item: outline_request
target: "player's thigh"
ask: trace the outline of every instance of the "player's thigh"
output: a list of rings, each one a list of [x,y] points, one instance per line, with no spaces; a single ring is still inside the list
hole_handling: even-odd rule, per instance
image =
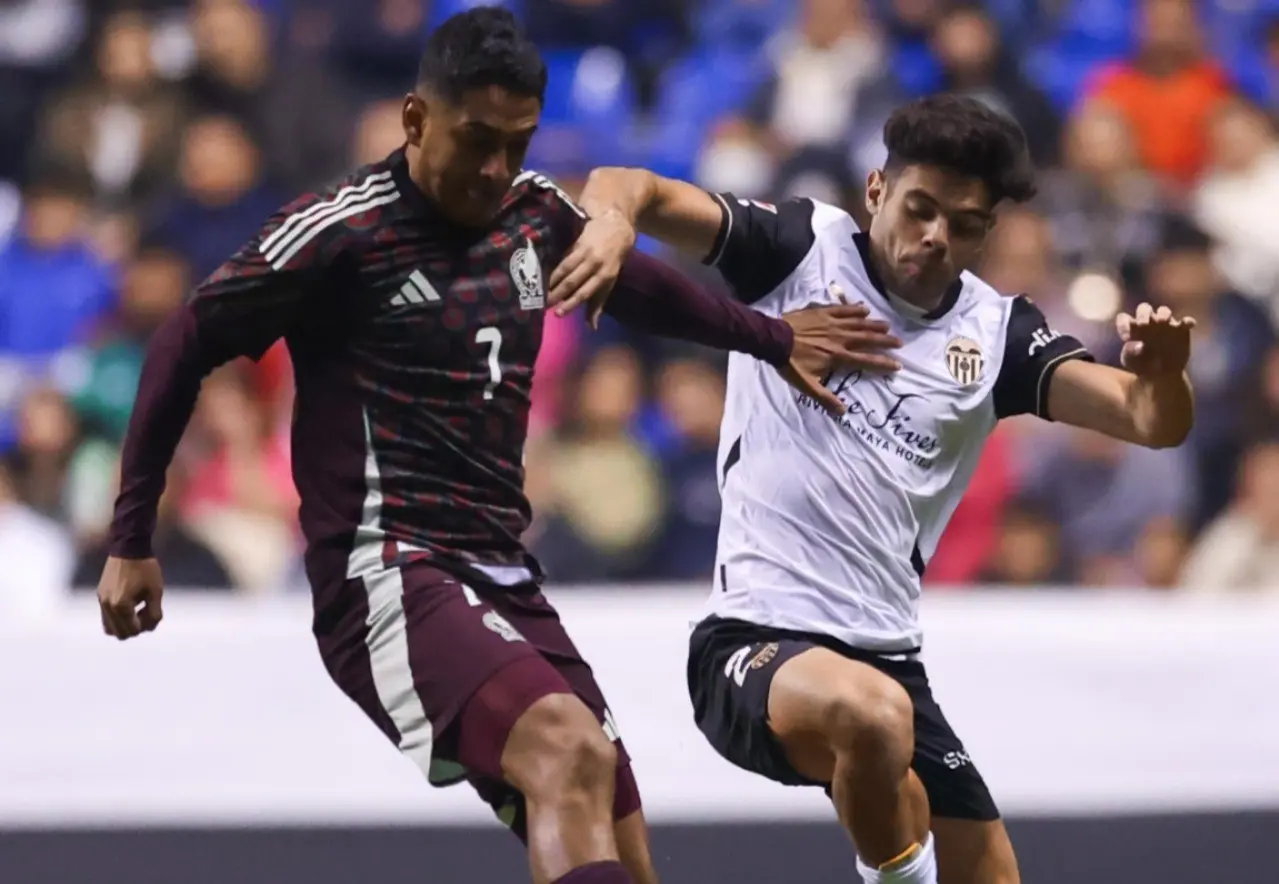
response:
[[[785,785],[828,785],[832,777],[840,730],[854,714],[875,716],[887,701],[895,704],[899,712],[909,704],[903,692],[873,669],[815,644],[801,635],[712,617],[698,626],[689,640],[688,682],[696,723],[714,749],[735,765]]]
[[[566,630],[557,612],[541,592],[505,595],[493,599],[494,608],[562,678],[572,692],[592,712],[603,731],[616,745],[620,767],[628,765],[629,759],[615,718],[591,667],[582,656]]]
[[[617,756],[614,796],[614,818],[620,820],[630,816],[641,808],[641,798],[621,732],[604,693],[587,661],[583,658],[564,626],[556,610],[540,592],[501,595],[492,599],[496,612],[536,650],[540,658],[552,668],[567,688],[590,712],[604,735],[614,746]]]
[[[934,816],[931,822],[939,874],[939,884],[1019,884],[1020,880],[1015,854],[1004,823],[1001,819],[983,821],[966,819],[944,818]]]
[[[781,664],[773,677],[768,702],[769,728],[785,747],[792,764],[804,775],[828,783],[832,778],[838,752],[852,752],[854,756],[862,748],[899,754],[903,768],[911,750],[913,713],[908,695],[893,680],[866,663],[842,655],[824,647],[812,647]]]
[[[538,679],[568,688],[530,643],[514,632],[494,607],[456,579],[424,563],[377,570],[347,584],[346,592],[364,600],[359,616],[350,616],[320,638],[321,655],[336,683],[435,784],[458,781],[466,774],[458,758],[456,741],[446,738],[470,698],[497,674],[522,663],[523,678],[516,687],[526,695],[508,699],[508,714],[518,717],[520,704],[534,702],[545,688]],[[489,767],[481,773],[500,774],[499,769]],[[492,737],[495,744],[506,738],[503,734]]]

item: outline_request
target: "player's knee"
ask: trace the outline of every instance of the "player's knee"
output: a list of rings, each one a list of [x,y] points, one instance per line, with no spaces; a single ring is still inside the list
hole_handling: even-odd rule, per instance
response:
[[[606,794],[612,791],[617,763],[616,749],[590,710],[573,695],[555,694],[544,697],[531,707],[519,723],[521,751],[506,763],[515,784],[531,800],[550,799],[575,793]]]
[[[914,747],[913,706],[908,695],[900,685],[888,678],[873,679],[864,689],[838,695],[831,700],[826,716],[828,736],[836,755],[850,754],[862,763],[873,760],[903,767],[908,765]]]

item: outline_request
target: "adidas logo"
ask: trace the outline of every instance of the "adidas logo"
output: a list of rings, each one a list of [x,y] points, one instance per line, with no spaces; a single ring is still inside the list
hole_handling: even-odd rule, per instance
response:
[[[418,304],[437,303],[441,301],[441,297],[429,280],[420,271],[415,270],[410,276],[390,302],[392,306],[406,306],[412,304]]]

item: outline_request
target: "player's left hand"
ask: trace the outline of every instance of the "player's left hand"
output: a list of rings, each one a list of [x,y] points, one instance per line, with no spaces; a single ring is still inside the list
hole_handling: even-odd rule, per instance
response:
[[[1122,343],[1121,363],[1124,368],[1142,376],[1182,375],[1189,361],[1192,331],[1196,323],[1192,317],[1176,318],[1167,306],[1156,308],[1147,303],[1141,303],[1133,314],[1121,313],[1116,319],[1116,327]]]
[[[592,328],[596,328],[604,307],[626,259],[635,245],[636,229],[619,213],[610,212],[588,220],[574,245],[552,273],[549,282],[548,306],[555,308],[557,316],[564,316],[583,304],[588,304],[587,319]]]

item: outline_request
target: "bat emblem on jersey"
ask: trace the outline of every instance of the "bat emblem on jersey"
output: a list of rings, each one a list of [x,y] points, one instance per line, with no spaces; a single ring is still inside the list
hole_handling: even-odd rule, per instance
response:
[[[531,240],[525,239],[512,255],[510,266],[510,274],[519,296],[521,310],[530,310],[545,309],[545,292],[540,261]]]
[[[963,337],[957,337],[948,343],[945,353],[948,370],[954,379],[964,387],[980,380],[984,367],[984,357],[979,344],[974,340]]]

